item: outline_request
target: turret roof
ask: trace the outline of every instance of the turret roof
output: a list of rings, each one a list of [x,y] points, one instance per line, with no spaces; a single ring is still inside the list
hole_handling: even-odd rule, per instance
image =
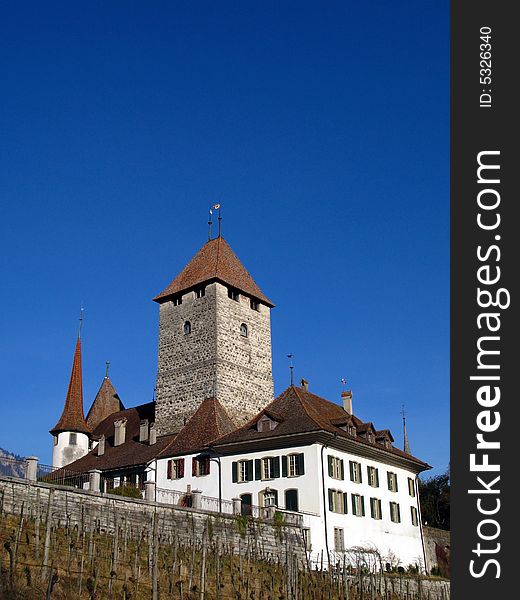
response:
[[[193,288],[203,283],[216,280],[230,285],[238,290],[247,294],[269,306],[274,306],[270,300],[265,296],[223,237],[220,236],[209,241],[200,249],[168,287],[153,299],[159,303],[171,296]]]
[[[93,403],[87,415],[86,420],[87,425],[91,431],[94,431],[98,424],[102,422],[105,418],[114,413],[124,410],[124,406],[119,397],[109,377],[105,376]]]
[[[82,372],[81,351],[81,340],[78,335],[73,362],[71,375],[64,407],[62,414],[58,422],[49,432],[54,435],[64,431],[79,432],[89,434],[90,430],[85,420],[83,406]]]

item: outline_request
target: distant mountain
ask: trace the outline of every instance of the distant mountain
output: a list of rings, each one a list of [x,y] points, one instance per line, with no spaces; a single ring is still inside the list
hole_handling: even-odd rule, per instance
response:
[[[25,469],[24,458],[0,448],[0,475],[15,477],[25,477]]]

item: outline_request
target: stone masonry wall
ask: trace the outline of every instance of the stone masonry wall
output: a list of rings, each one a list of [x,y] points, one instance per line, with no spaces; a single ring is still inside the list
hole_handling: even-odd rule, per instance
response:
[[[191,543],[194,537],[201,537],[210,520],[212,529],[224,549],[249,547],[258,558],[284,562],[289,546],[291,554],[301,561],[305,561],[305,551],[301,528],[287,525],[283,529],[268,522],[250,521],[245,530],[241,528],[237,518],[231,515],[212,513],[200,510],[182,508],[143,500],[133,499],[59,486],[0,477],[0,516],[5,515],[45,518],[49,511],[55,528],[64,526],[86,528],[94,527],[112,534],[117,524],[124,523],[130,534],[137,535],[150,526],[153,517],[159,520],[161,537],[167,540],[169,535],[175,535],[179,540]],[[280,543],[282,536],[285,543]]]
[[[206,286],[205,296],[196,299],[194,292],[184,294],[181,305],[174,306],[172,302],[164,302],[160,307],[158,375],[156,389],[156,424],[158,435],[178,432],[206,397],[216,396],[228,412],[229,416],[239,425],[247,421],[274,398],[272,375],[270,322],[270,308],[260,303],[258,311],[251,309],[249,298],[241,295],[238,303],[228,297],[227,287],[216,282]],[[248,337],[241,336],[240,329],[242,322],[248,326]],[[191,325],[191,334],[184,334],[184,325],[187,320]]]

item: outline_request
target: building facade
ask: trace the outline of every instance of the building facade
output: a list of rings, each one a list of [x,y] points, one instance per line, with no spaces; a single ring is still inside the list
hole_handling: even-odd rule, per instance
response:
[[[102,492],[124,483],[142,487],[145,481],[155,483],[156,501],[191,506],[196,496],[198,507],[270,519],[277,513],[302,525],[310,558],[324,562],[349,559],[360,549],[372,555],[378,564],[425,565],[416,476],[430,465],[395,447],[392,434],[354,416],[351,392],[344,392],[340,403],[332,402],[310,392],[306,381],[299,386],[292,385],[274,399],[271,354],[270,312],[274,305],[262,292],[222,237],[208,241],[164,291],[154,298],[160,311],[158,356],[157,393],[155,401],[124,410],[110,382],[104,382],[85,423],[78,377],[81,384],[81,355],[75,363],[63,416],[51,433],[61,437],[75,432],[84,436],[88,444],[68,467],[79,472],[102,471]]]

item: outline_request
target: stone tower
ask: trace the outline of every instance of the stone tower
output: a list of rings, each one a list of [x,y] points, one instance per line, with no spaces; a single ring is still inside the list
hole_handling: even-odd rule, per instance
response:
[[[236,425],[246,422],[274,398],[271,351],[270,310],[274,306],[262,292],[223,238],[220,236],[207,242],[169,286],[154,299],[160,306],[158,369],[156,389],[156,424],[158,435],[178,432],[206,398],[213,397],[218,399]]]

